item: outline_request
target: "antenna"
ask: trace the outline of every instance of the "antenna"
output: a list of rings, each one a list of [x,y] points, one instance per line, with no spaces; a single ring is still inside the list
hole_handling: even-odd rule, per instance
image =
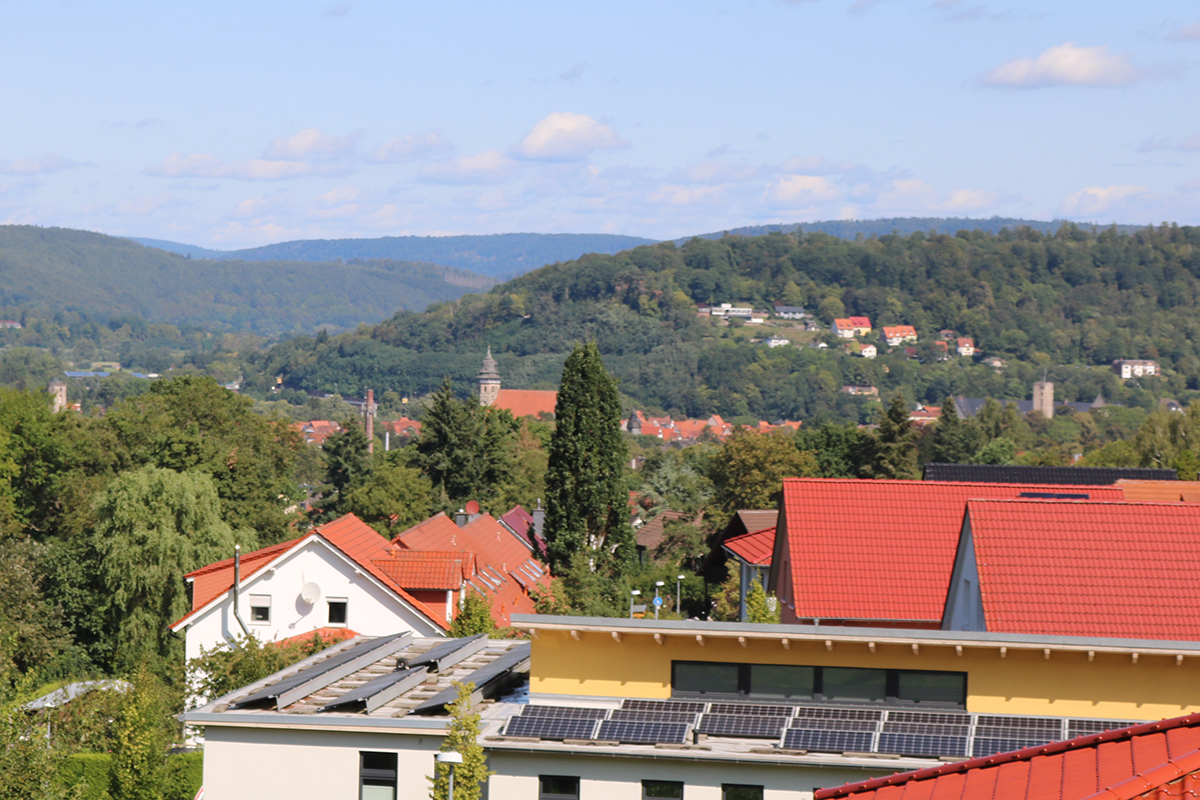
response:
[[[322,594],[319,585],[314,582],[306,582],[301,589],[301,597],[306,604],[310,605],[315,605],[320,599]]]

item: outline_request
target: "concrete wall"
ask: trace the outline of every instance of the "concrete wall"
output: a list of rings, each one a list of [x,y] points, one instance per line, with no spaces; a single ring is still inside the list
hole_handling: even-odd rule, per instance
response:
[[[314,539],[288,554],[273,573],[264,569],[244,579],[240,595],[241,617],[253,634],[263,641],[282,640],[328,626],[327,600],[347,599],[347,628],[366,635],[381,635],[410,630],[417,636],[444,636],[444,631],[400,601],[322,542]],[[198,656],[201,647],[211,648],[242,633],[232,613],[232,595],[228,596],[189,623],[186,635],[186,655],[188,659]],[[271,599],[271,618],[269,623],[255,623],[250,620],[250,595],[268,595]],[[320,585],[322,597],[310,606],[299,596],[306,581]]]
[[[607,633],[582,633],[578,643],[564,631],[541,631],[533,642],[531,693],[574,694],[615,697],[669,698],[672,660],[936,670],[967,672],[968,711],[988,713],[1152,720],[1200,711],[1200,658],[1188,658],[1178,667],[1174,657],[1141,655],[1136,665],[1129,654],[1097,653],[1090,663],[1086,653],[1052,653],[1048,660],[1041,651],[1009,650],[1003,659],[996,648],[964,648],[962,657],[952,648],[923,645],[915,655],[909,645],[878,644],[873,654],[865,643],[834,643],[829,651],[823,641],[792,641],[788,650],[776,640],[747,640],[744,648],[733,639],[705,638],[703,647],[691,636],[666,636],[660,646],[651,636],[625,634],[619,643]]]

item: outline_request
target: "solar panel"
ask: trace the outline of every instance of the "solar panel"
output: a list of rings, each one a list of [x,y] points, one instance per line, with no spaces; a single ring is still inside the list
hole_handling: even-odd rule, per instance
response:
[[[418,667],[413,669],[395,671],[378,677],[324,705],[318,710],[322,712],[335,710],[362,703],[369,713],[395,697],[424,682],[428,673],[426,667]]]
[[[408,658],[408,667],[427,666],[431,672],[441,672],[479,652],[487,647],[488,641],[486,634],[479,634],[474,636],[449,640],[433,647],[424,653]]]
[[[664,700],[624,699],[622,709],[627,710],[683,712],[704,713],[707,702]]]
[[[984,737],[977,736],[974,740],[971,757],[982,757],[1048,744],[1050,740],[1033,740],[1016,738]]]
[[[472,695],[487,698],[493,696],[497,689],[505,685],[509,675],[523,664],[527,664],[530,656],[531,643],[525,642],[516,645],[489,663],[473,671],[463,678],[460,683],[473,683],[475,688]],[[429,713],[439,713],[457,698],[459,681],[422,702],[410,712],[416,714]],[[438,663],[444,666],[461,661],[483,648],[471,640],[461,640],[468,643],[465,649],[451,652]]]
[[[697,715],[693,713],[643,711],[616,709],[611,712],[609,719],[617,721],[657,722],[695,724]]]
[[[870,752],[873,733],[860,732],[798,729],[794,728],[785,732],[783,748],[787,749],[842,753],[848,751],[861,752]]]
[[[1094,734],[1138,724],[1134,721],[1110,720],[1080,719],[1070,719],[1068,723],[1068,738],[1074,738],[1080,736]]]
[[[967,756],[967,736],[941,736],[906,734],[894,734],[882,733],[879,739],[878,752],[898,754],[908,756]]]
[[[798,708],[796,715],[797,719],[815,718],[822,719],[869,720],[880,720],[882,716],[882,711],[871,709],[850,709],[821,707],[803,706]]]
[[[1057,719],[996,715],[979,715],[976,722],[977,728],[984,727],[991,729],[1014,731],[1033,731],[1049,733],[1060,737],[1062,728],[1062,719]]]
[[[521,716],[531,717],[532,716],[589,719],[603,719],[608,716],[609,710],[602,708],[538,705],[537,705],[525,705]]]
[[[890,711],[888,715],[888,721],[897,722],[954,725],[969,726],[971,716],[967,713],[956,713],[913,711]]]
[[[709,735],[778,739],[787,723],[786,719],[778,716],[705,714],[702,718],[696,730]]]
[[[505,735],[512,736],[530,737],[549,740],[578,739],[591,739],[597,724],[593,719],[529,716],[520,715],[511,718],[506,726]]]
[[[943,736],[968,736],[969,725],[949,725],[886,721],[883,725],[882,732],[889,734],[905,734]]]
[[[874,720],[856,720],[822,719],[813,719],[791,720],[791,726],[813,730],[833,730],[874,732],[878,726],[878,722]]]
[[[1062,738],[1061,728],[1053,731],[1047,730],[1025,730],[981,725],[977,725],[974,732],[975,737],[990,738],[1001,738],[1048,742],[1058,740]]]
[[[683,743],[687,742],[688,725],[681,723],[669,723],[618,721],[605,720],[600,722],[599,729],[594,738],[606,741],[618,741],[624,743]]]
[[[729,703],[714,703],[710,704],[709,713],[718,714],[755,715],[789,717],[794,715],[796,707],[788,705],[776,705]]]

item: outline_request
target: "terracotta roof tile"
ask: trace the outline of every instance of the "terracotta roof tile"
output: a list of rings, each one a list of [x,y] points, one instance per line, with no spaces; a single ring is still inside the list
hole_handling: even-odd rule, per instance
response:
[[[496,400],[491,406],[509,410],[515,418],[545,414],[554,415],[558,392],[545,390],[526,390],[500,389]]]
[[[408,590],[438,590],[459,591],[464,583],[472,577],[475,571],[473,554],[460,552],[417,551],[393,547],[387,550],[385,555],[372,559],[373,563],[396,584]]]
[[[912,621],[941,623],[967,500],[974,498],[1017,498],[1022,492],[1086,494],[1093,499],[1121,501],[1121,489],[1110,486],[1049,486],[1045,485],[805,478],[784,480],[780,530],[786,534],[787,562],[775,568],[790,568],[795,617],[806,618]]]
[[[1200,482],[1192,481],[1147,481],[1122,479],[1117,481],[1116,485],[1122,488],[1126,500],[1133,501],[1200,503]]]
[[[723,545],[751,566],[770,566],[773,552],[776,533],[775,526],[728,539]]]
[[[988,632],[1200,641],[1200,583],[1180,579],[1180,565],[1200,563],[1200,504],[1119,503],[971,500],[967,505],[979,574],[986,625]]]
[[[1169,798],[1194,797],[1200,782],[1195,776],[1200,770],[1200,713],[1158,722],[1152,722],[1055,743],[816,791],[815,800],[850,798],[857,800],[928,800],[944,798],[959,800],[1129,800],[1145,797]]]

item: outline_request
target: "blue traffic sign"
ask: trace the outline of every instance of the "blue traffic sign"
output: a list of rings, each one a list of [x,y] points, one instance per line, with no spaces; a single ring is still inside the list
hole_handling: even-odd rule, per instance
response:
[[[663,597],[655,597],[653,600],[654,605],[657,607],[663,605]]]

